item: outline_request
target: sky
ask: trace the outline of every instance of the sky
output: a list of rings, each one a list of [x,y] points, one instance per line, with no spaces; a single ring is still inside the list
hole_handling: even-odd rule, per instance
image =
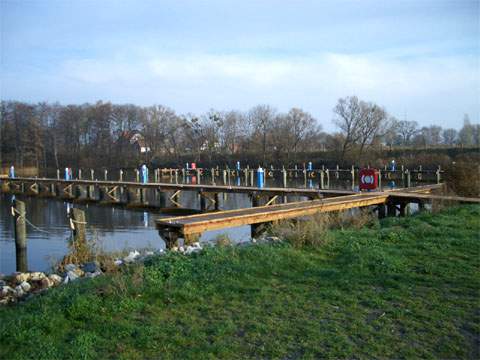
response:
[[[444,127],[461,128],[466,113],[474,123],[480,120],[480,70],[479,61],[480,39],[480,0],[351,1],[213,0],[182,1],[144,0],[0,0],[0,41],[0,99],[6,100],[59,102],[65,104],[104,101],[142,105],[162,104],[180,113],[202,113],[211,109],[245,111],[258,104],[269,104],[283,113],[296,106],[311,113],[327,131],[334,131],[332,110],[339,98],[352,95],[379,104],[400,120],[415,120],[423,126],[438,124]]]

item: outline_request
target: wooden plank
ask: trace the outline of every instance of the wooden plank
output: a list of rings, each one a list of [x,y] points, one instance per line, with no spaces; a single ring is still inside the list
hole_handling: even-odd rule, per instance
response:
[[[379,193],[381,194],[360,194],[333,199],[317,200],[258,207],[245,209],[224,211],[211,214],[203,214],[177,218],[161,219],[157,220],[157,228],[178,228],[183,235],[195,234],[210,230],[214,230],[229,227],[239,226],[288,219],[301,216],[305,216],[320,212],[339,211],[357,207],[376,205],[385,203],[389,194]]]

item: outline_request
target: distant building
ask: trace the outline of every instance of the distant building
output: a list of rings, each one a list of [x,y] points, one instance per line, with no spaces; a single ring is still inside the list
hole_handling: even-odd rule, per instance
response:
[[[132,146],[136,151],[142,154],[143,154],[147,153],[151,151],[151,149],[146,143],[145,139],[142,134],[141,134],[137,131],[123,131],[120,137],[117,141],[119,143]]]

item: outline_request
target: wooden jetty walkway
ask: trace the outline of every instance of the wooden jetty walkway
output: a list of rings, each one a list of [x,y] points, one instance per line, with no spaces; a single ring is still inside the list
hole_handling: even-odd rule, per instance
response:
[[[373,206],[377,206],[379,218],[385,216],[385,209],[389,216],[393,216],[398,212],[401,216],[405,215],[406,204],[417,203],[423,206],[424,202],[430,200],[443,200],[476,203],[480,203],[480,199],[434,195],[428,194],[433,190],[440,189],[442,185],[437,185],[422,186],[414,188],[391,191],[359,193],[352,195],[339,196],[334,198],[321,199],[283,204],[262,206],[242,209],[171,218],[157,219],[156,225],[160,235],[166,242],[169,247],[174,246],[179,238],[183,238],[187,244],[196,240],[202,232],[237,226],[251,225],[251,235],[255,238],[263,229],[264,225],[272,222],[312,215],[316,213],[336,211]]]
[[[113,205],[117,204],[141,208],[165,208],[168,202],[175,207],[181,207],[179,198],[182,192],[188,191],[197,193],[200,198],[200,210],[205,212],[210,204],[215,210],[219,210],[219,194],[237,193],[250,195],[253,207],[265,203],[269,204],[279,201],[288,202],[288,197],[305,197],[309,199],[318,199],[327,197],[344,196],[356,193],[350,190],[340,190],[305,188],[277,187],[230,186],[226,185],[191,184],[179,184],[155,182],[151,183],[120,181],[86,180],[67,180],[47,178],[37,178],[17,177],[0,179],[0,187],[2,192],[44,197],[56,197],[77,202],[96,202]]]

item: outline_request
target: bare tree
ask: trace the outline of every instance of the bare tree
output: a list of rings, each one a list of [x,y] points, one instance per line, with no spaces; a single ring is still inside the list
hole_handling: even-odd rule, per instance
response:
[[[442,133],[443,143],[447,145],[454,145],[456,142],[458,133],[456,129],[451,128],[449,129],[444,129]]]
[[[416,121],[412,121],[402,120],[404,121],[399,121],[398,124],[397,130],[400,136],[401,136],[402,142],[403,145],[407,145],[411,143],[413,137],[418,131],[418,124]]]

